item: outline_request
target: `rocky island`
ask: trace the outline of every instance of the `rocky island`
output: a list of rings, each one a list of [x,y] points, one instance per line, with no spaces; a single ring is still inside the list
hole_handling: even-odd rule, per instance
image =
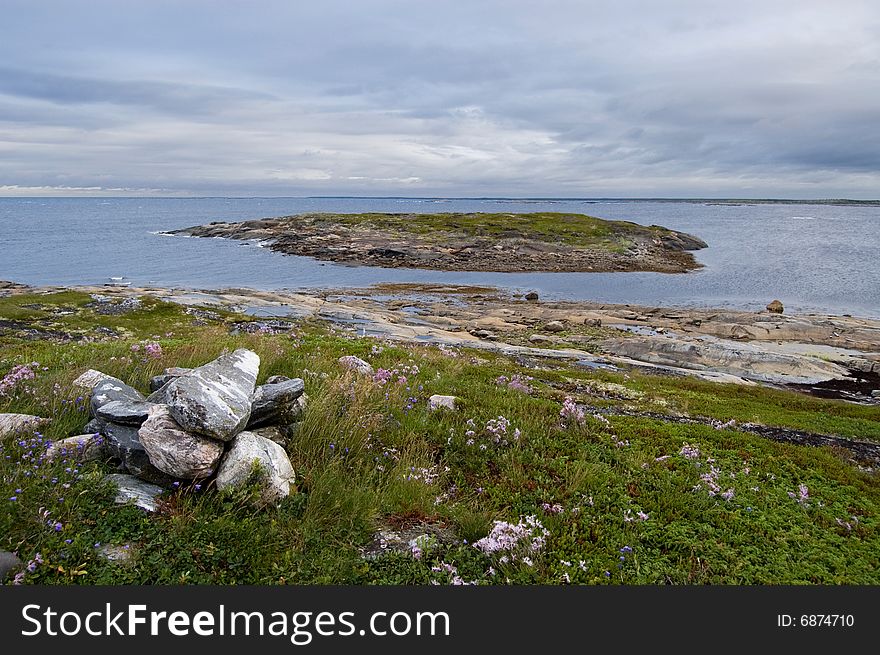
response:
[[[646,226],[624,221],[611,221],[580,214],[543,212],[539,213],[444,213],[440,214],[382,213],[349,214],[319,213],[237,222],[218,222],[172,231],[166,234],[262,241],[274,251],[346,264],[441,270],[509,272],[592,272],[641,271],[680,273],[700,268],[690,251],[707,247],[706,243],[694,236],[655,225]]]

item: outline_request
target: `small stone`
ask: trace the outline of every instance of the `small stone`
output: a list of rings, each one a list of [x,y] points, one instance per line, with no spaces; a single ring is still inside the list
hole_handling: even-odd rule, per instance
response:
[[[290,440],[286,430],[284,430],[278,426],[274,425],[253,429],[252,432],[256,435],[274,442],[285,448]]]
[[[544,335],[536,334],[532,334],[528,339],[530,343],[541,344],[545,344],[552,343],[552,339]]]
[[[442,395],[436,394],[429,397],[428,402],[428,408],[433,411],[442,408],[454,411],[456,409],[457,397],[450,395]]]
[[[0,583],[10,577],[23,568],[24,564],[15,554],[4,550],[0,550]]]
[[[77,387],[83,388],[91,392],[96,384],[106,378],[111,377],[99,371],[93,369],[89,369],[74,380],[72,384]]]
[[[282,375],[275,375],[268,377],[265,384],[278,384],[290,380],[290,378],[286,376]]]
[[[544,330],[550,332],[556,333],[565,331],[565,325],[561,321],[556,320],[548,322],[544,327]]]
[[[530,292],[525,295],[525,299],[529,301],[536,301],[540,298],[539,297],[538,293],[534,292]]]
[[[602,322],[601,319],[595,318],[586,318],[583,322],[584,326],[597,328],[602,326]]]
[[[487,330],[483,329],[477,329],[470,332],[473,336],[481,339],[488,340],[496,340],[497,336],[493,333]]]
[[[784,312],[784,307],[781,301],[777,300],[774,300],[765,307],[769,312],[781,314]]]
[[[59,457],[71,456],[77,462],[83,462],[99,461],[105,458],[108,454],[105,449],[104,438],[93,434],[85,434],[77,436],[70,437],[53,442],[46,451],[45,457],[49,462]]]
[[[119,564],[130,564],[133,558],[133,550],[130,544],[117,545],[105,544],[98,548],[97,554],[105,560]]]
[[[374,375],[375,372],[373,366],[361,358],[351,355],[347,355],[339,358],[338,362],[348,369],[356,371],[358,373],[366,375]]]
[[[880,389],[874,389],[876,390],[872,390],[871,395],[872,397],[876,398],[880,398]]]
[[[118,504],[127,504],[131,502],[148,512],[158,512],[158,504],[157,497],[164,491],[161,487],[147,483],[131,475],[123,474],[109,474],[104,478],[114,483],[117,488],[117,494],[114,501]]]

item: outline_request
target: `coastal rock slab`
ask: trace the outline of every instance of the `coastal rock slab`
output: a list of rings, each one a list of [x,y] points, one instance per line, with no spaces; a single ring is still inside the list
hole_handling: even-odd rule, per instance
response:
[[[95,413],[97,418],[102,420],[119,424],[139,426],[147,419],[150,409],[154,405],[145,401],[131,400],[115,400],[100,406]]]
[[[232,445],[221,463],[216,480],[217,489],[230,488],[244,484],[251,474],[255,461],[265,472],[262,500],[267,503],[274,503],[289,495],[291,484],[295,477],[294,472],[285,450],[275,442],[250,432],[242,432],[232,441]]]
[[[171,415],[167,406],[155,405],[150,408],[149,416],[138,431],[138,437],[148,456],[151,464],[164,473],[176,478],[187,479],[201,479],[213,474],[222,455],[224,447],[222,442],[182,430]]]
[[[123,474],[110,474],[105,477],[117,487],[116,504],[127,504],[131,502],[148,512],[158,512],[158,497],[164,491],[161,487],[147,483],[131,475]]]
[[[250,418],[248,424],[248,429],[276,422],[287,423],[291,420],[285,420],[286,415],[291,414],[296,408],[296,401],[304,394],[304,383],[302,379],[297,378],[259,386],[255,390],[252,401]]]
[[[361,358],[351,355],[350,355],[340,357],[338,361],[347,369],[356,371],[358,373],[366,375],[374,375],[375,372],[373,366]]]
[[[106,376],[93,387],[91,397],[91,410],[93,415],[97,415],[98,409],[111,402],[116,401],[134,401],[143,402],[145,399],[143,395],[135,389],[118,379],[110,376]]]
[[[149,401],[167,405],[175,421],[186,431],[228,442],[247,425],[251,409],[251,399],[255,389],[260,361],[259,355],[250,350],[238,349],[171,381],[150,397]]]
[[[78,462],[88,462],[101,460],[108,456],[105,446],[105,439],[99,435],[91,434],[85,434],[77,436],[70,437],[53,442],[46,451],[45,457],[49,462],[58,458],[71,457]]]
[[[31,415],[14,413],[0,413],[0,438],[18,432],[30,431],[40,427],[50,422],[50,419],[40,417]]]

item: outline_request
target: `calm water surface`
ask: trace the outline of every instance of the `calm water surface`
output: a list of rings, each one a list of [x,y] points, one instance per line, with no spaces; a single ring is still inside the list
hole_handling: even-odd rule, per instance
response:
[[[719,204],[694,202],[562,200],[558,201],[317,198],[203,198],[181,199],[105,198],[0,198],[0,278],[34,285],[101,284],[120,276],[132,284],[192,288],[248,287],[262,289],[364,286],[382,282],[426,282],[491,285],[518,290],[535,290],[545,298],[676,306],[704,306],[757,309],[777,297],[792,311],[816,311],[880,317],[880,207],[795,204]],[[280,255],[255,245],[232,241],[161,236],[158,232],[210,222],[242,220],[316,211],[346,212],[553,211],[581,212],[605,218],[661,225],[697,235],[711,246],[695,254],[705,268],[693,273],[675,275],[651,273],[471,273],[342,266],[302,257]]]

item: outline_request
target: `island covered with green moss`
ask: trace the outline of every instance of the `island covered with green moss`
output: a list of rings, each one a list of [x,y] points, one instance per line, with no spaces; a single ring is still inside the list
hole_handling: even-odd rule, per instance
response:
[[[274,251],[341,263],[388,267],[464,271],[527,272],[588,272],[643,271],[678,273],[700,268],[690,251],[706,247],[706,243],[694,236],[655,225],[645,226],[632,222],[607,220],[581,214],[543,212],[539,213],[441,213],[437,214],[387,213],[342,214],[332,213],[307,214],[238,222],[217,222],[173,231],[168,234],[202,237],[217,237],[261,241]]]

